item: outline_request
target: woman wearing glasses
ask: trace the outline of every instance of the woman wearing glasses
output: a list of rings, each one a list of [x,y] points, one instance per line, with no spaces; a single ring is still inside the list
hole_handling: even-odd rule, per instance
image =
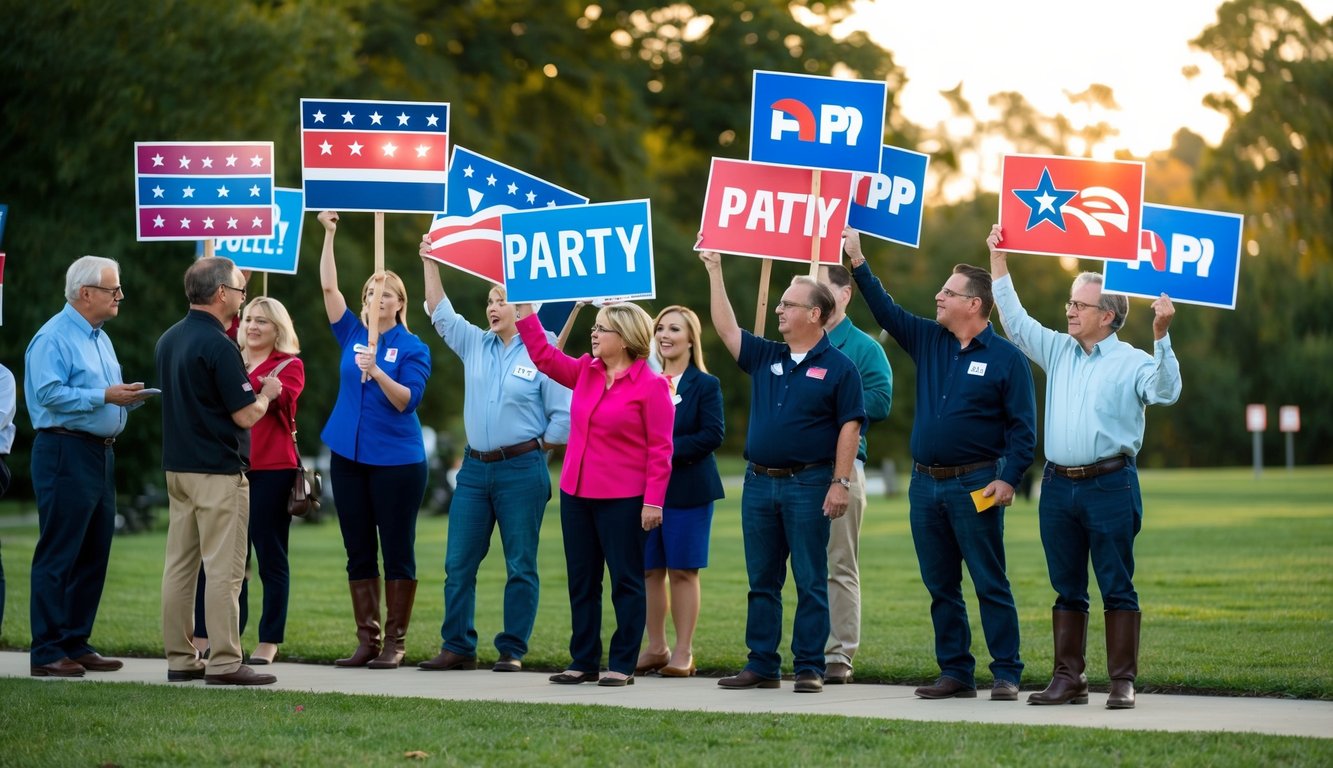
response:
[[[517,305],[517,329],[537,369],[572,390],[570,437],[561,475],[561,523],[566,559],[572,623],[571,662],[565,671],[549,678],[555,684],[595,682],[603,686],[631,685],[645,626],[644,544],[647,532],[659,527],[671,470],[673,407],[667,380],[650,369],[646,363],[652,335],[650,316],[638,306],[626,303],[601,307],[591,331],[591,354],[573,358],[552,347],[529,304]],[[600,676],[602,581],[604,563],[611,576],[611,595],[618,625],[611,639],[606,676]]]
[[[377,307],[370,305],[375,276],[363,284],[360,317],[352,313],[338,287],[333,245],[338,221],[337,212],[325,211],[317,216],[326,231],[320,263],[320,277],[328,319],[342,351],[339,368],[339,389],[335,405],[321,436],[331,450],[330,477],[348,560],[347,568],[359,645],[350,657],[334,661],[337,666],[393,669],[401,663],[417,585],[414,554],[416,518],[426,488],[427,466],[420,424],[416,412],[432,367],[429,348],[406,328],[407,294],[402,280],[393,272],[384,273]],[[380,627],[381,583],[377,548],[383,550],[385,619],[382,642]],[[368,350],[370,313],[378,313],[378,338],[373,350]]]

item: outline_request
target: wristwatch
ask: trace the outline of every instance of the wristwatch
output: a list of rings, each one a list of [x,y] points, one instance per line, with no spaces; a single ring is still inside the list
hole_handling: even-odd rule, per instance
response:
[[[840,484],[845,488],[850,489],[851,481],[849,477],[837,477],[839,478],[834,478],[832,482]]]

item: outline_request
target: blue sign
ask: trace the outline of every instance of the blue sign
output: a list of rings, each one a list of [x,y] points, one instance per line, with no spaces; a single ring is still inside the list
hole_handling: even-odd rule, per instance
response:
[[[3,246],[3,235],[8,212],[8,204],[0,204],[0,246]]]
[[[881,169],[879,173],[854,175],[848,225],[854,229],[889,241],[913,247],[919,247],[923,212],[924,187],[930,155],[885,145],[882,149]]]
[[[1104,291],[1154,299],[1164,292],[1175,302],[1234,309],[1236,304],[1244,217],[1239,214],[1208,211],[1144,203],[1142,233],[1138,262],[1105,262]]]
[[[868,81],[755,70],[753,78],[750,160],[781,165],[879,173],[888,85],[882,81]]]
[[[654,298],[655,292],[652,246],[650,200],[630,201],[550,208],[502,214],[501,223],[507,297],[510,303],[602,299],[633,300]]]
[[[287,274],[296,274],[302,225],[303,195],[300,189],[274,188],[274,237],[264,238],[221,238],[215,240],[215,255],[232,259],[240,269]],[[202,241],[195,253],[202,256]]]

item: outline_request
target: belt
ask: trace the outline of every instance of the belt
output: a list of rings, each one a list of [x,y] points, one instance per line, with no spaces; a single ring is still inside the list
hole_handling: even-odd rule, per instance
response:
[[[59,435],[75,437],[108,446],[114,445],[116,438],[112,437],[102,437],[87,432],[75,430],[71,430],[60,427],[39,428],[37,431],[50,433]]]
[[[1057,474],[1071,479],[1078,480],[1095,478],[1121,469],[1126,466],[1126,459],[1122,454],[1087,465],[1079,466],[1064,466],[1053,463],[1050,464],[1052,471]]]
[[[541,445],[538,439],[534,438],[524,442],[490,451],[478,451],[468,448],[466,452],[469,457],[485,463],[492,463],[515,457],[540,449]]]
[[[752,462],[750,466],[753,472],[758,475],[766,476],[772,478],[789,478],[807,469],[824,466],[828,466],[828,463],[800,464],[789,467],[781,468],[774,468],[761,465]]]
[[[948,467],[936,466],[927,466],[920,463],[914,463],[917,471],[938,480],[956,478],[974,471],[995,466],[996,461],[992,460],[965,465]]]

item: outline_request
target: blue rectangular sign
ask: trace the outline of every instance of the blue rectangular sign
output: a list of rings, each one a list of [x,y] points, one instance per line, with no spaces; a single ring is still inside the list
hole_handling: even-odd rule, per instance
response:
[[[636,200],[505,213],[500,217],[505,265],[505,283],[509,303],[604,299],[633,300],[654,298],[655,294],[652,246],[650,200]]]
[[[1175,302],[1234,309],[1236,304],[1244,217],[1239,214],[1209,211],[1145,203],[1143,207],[1142,234],[1138,262],[1105,262],[1104,291],[1154,299],[1164,292]]]
[[[220,238],[215,240],[215,255],[232,259],[239,269],[296,275],[304,208],[302,190],[287,188],[275,188],[273,224],[276,236],[267,238]],[[196,253],[202,256],[202,241]]]
[[[750,161],[792,166],[879,173],[888,85],[882,81],[869,81],[755,70],[753,77]]]
[[[924,187],[930,155],[885,145],[882,149],[881,169],[879,173],[854,175],[848,225],[854,229],[886,240],[915,248],[919,247],[923,212]]]
[[[0,246],[3,246],[3,237],[5,225],[8,217],[8,204],[0,204]]]

